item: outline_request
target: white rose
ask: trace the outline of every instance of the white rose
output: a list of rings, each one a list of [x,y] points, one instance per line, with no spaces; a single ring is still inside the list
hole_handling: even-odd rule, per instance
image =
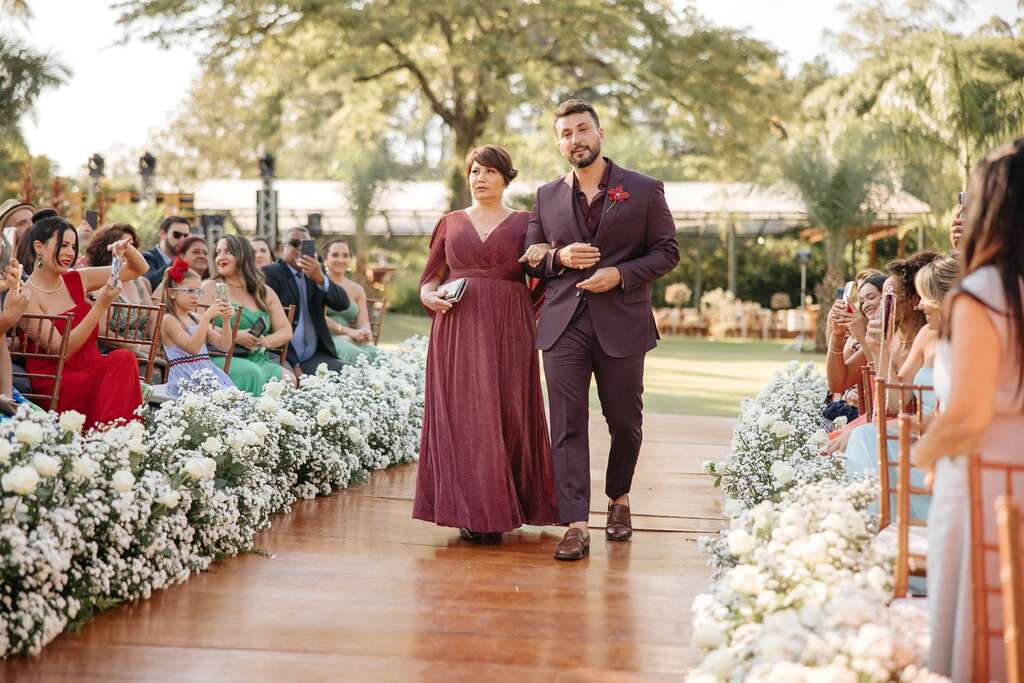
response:
[[[13,468],[0,479],[0,485],[6,491],[21,495],[28,495],[34,492],[39,482],[39,474],[35,468],[26,466],[18,466]]]
[[[790,546],[794,556],[806,564],[811,567],[824,563],[828,561],[828,547],[823,537],[819,534],[813,534],[798,541]]]
[[[742,557],[753,551],[756,546],[756,540],[744,529],[740,528],[732,531],[728,534],[728,547],[731,554]]]
[[[269,397],[276,400],[280,398],[284,391],[285,387],[284,383],[276,380],[267,383],[264,387],[263,392],[263,396]]]
[[[157,499],[158,503],[169,509],[173,509],[177,507],[180,501],[180,494],[176,491],[168,489]]]
[[[741,514],[744,509],[742,502],[736,499],[727,498],[723,506],[723,511],[726,516],[733,518]]]
[[[201,445],[201,449],[212,455],[218,455],[224,450],[224,444],[219,438],[211,436],[206,439]]]
[[[814,681],[822,683],[856,683],[859,679],[858,674],[842,665],[831,664],[814,672]]]
[[[695,625],[691,641],[694,646],[710,650],[718,647],[724,643],[724,634],[721,628],[714,622],[706,621],[708,622],[701,622]]]
[[[227,401],[232,398],[233,394],[232,390],[224,389],[213,391],[212,400],[217,403],[223,403]]]
[[[123,493],[130,491],[135,481],[135,478],[132,473],[126,470],[120,470],[115,472],[111,479],[112,485],[116,491]]]
[[[193,410],[204,406],[207,400],[202,396],[192,393],[188,393],[183,400],[183,405],[186,410]]]
[[[69,410],[60,414],[59,421],[59,426],[65,431],[69,433],[76,433],[80,432],[84,425],[86,419],[85,415],[73,410]]]
[[[848,424],[848,420],[846,416],[838,416],[833,422],[833,426],[835,431],[839,431],[845,428]]]
[[[702,661],[700,668],[705,671],[722,679],[728,679],[732,673],[736,663],[734,655],[727,648],[720,648],[707,654]]]
[[[200,457],[193,457],[186,461],[183,468],[186,474],[193,480],[198,480],[212,478],[216,470],[216,461],[210,458]]]
[[[95,461],[90,458],[85,456],[75,458],[72,462],[72,472],[78,477],[82,479],[91,480],[99,472],[99,466]]]
[[[757,423],[758,427],[763,429],[767,429],[771,427],[777,420],[776,416],[766,413],[764,413],[758,418]]]
[[[748,565],[740,565],[729,570],[729,585],[734,591],[751,595],[756,595],[763,589],[763,578],[755,567]]]
[[[262,438],[255,433],[252,429],[246,428],[239,431],[239,439],[247,446],[253,446],[258,445],[262,442]]]
[[[56,458],[47,455],[43,453],[37,453],[32,460],[32,465],[41,476],[45,478],[55,476],[60,470],[60,461]]]
[[[292,412],[285,410],[279,410],[276,419],[277,423],[282,426],[293,427],[297,426],[298,422],[297,416]]]
[[[41,443],[43,437],[42,426],[32,421],[26,420],[19,423],[15,430],[15,438],[22,443],[29,445],[35,445]]]
[[[265,423],[260,421],[256,421],[249,425],[249,430],[261,440],[265,439],[269,434],[269,429]]]
[[[316,415],[316,419],[317,423],[321,426],[325,426],[331,423],[333,418],[333,414],[331,410],[327,408],[323,408],[318,411]]]
[[[257,409],[263,412],[272,413],[277,410],[277,400],[270,396],[264,395],[259,398],[257,402]]]
[[[773,434],[778,438],[785,438],[793,434],[795,430],[791,424],[785,421],[779,420],[774,423],[771,428]]]
[[[134,437],[129,440],[127,445],[130,452],[138,454],[146,453],[147,449],[143,437]]]
[[[0,464],[5,465],[10,462],[10,456],[12,449],[11,443],[6,439],[0,439]]]
[[[358,428],[354,426],[350,426],[347,431],[348,439],[357,444],[363,440],[362,432]]]
[[[811,439],[811,443],[819,448],[824,448],[829,445],[829,440],[827,432],[822,429],[814,433]]]
[[[782,487],[787,485],[795,479],[795,470],[792,465],[784,461],[777,461],[772,464],[770,471],[771,475],[777,486]]]

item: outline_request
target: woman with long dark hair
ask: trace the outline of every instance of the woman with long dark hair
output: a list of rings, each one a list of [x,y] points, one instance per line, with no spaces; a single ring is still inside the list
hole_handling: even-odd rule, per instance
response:
[[[216,276],[203,282],[203,292],[200,303],[211,304],[217,299],[217,283],[227,284],[228,303],[241,307],[242,316],[235,342],[235,351],[228,374],[237,387],[255,395],[260,395],[266,382],[284,376],[291,382],[295,381],[292,373],[283,373],[278,357],[269,355],[267,351],[277,349],[291,340],[292,330],[276,293],[265,285],[263,274],[256,266],[252,246],[246,239],[235,235],[226,235],[217,242],[215,257]],[[213,362],[223,369],[225,358],[214,356]]]
[[[972,174],[968,192],[969,199],[960,253],[962,278],[959,286],[947,297],[944,329],[936,351],[935,386],[942,408],[913,452],[914,464],[934,476],[933,497],[928,523],[929,548],[927,573],[931,635],[928,669],[959,682],[971,680],[974,667],[969,499],[967,459],[980,456],[990,461],[1022,464],[1024,457],[1020,445],[1024,435],[1024,169],[1024,137],[989,154]],[[981,480],[985,536],[995,539],[994,499],[1005,492],[1003,474],[988,471]],[[1005,655],[1002,639],[989,640],[990,680],[1006,680]],[[1024,505],[1024,476],[1017,475],[1011,494],[1018,507]],[[989,623],[1002,624],[999,600],[989,600]],[[998,585],[998,567],[988,565],[986,582]]]
[[[29,277],[26,284],[32,295],[27,312],[51,315],[74,314],[58,405],[45,407],[58,411],[75,410],[86,415],[86,428],[123,420],[131,420],[142,401],[136,357],[132,351],[121,349],[102,356],[97,344],[98,325],[120,293],[122,283],[132,280],[149,270],[145,259],[126,238],[109,245],[113,255],[124,260],[118,281],[111,282],[112,270],[110,266],[71,270],[78,259],[78,239],[74,226],[51,209],[44,209],[34,214],[32,227],[19,247],[19,259]],[[57,334],[51,334],[52,325],[44,321],[40,326],[32,325],[27,332],[32,341],[53,353],[58,353],[63,323],[55,323]],[[28,358],[27,366],[28,373],[54,374],[56,362],[48,359]],[[52,390],[53,380],[33,379],[33,389],[44,394]],[[96,303],[92,306],[85,296],[96,291]]]
[[[347,276],[351,260],[351,250],[347,241],[336,239],[329,242],[322,251],[327,275],[333,282],[344,289],[350,301],[349,307],[341,312],[328,307],[325,312],[328,326],[332,334],[339,359],[345,363],[355,363],[360,356],[366,356],[370,361],[377,355],[377,348],[373,344],[366,290]]]

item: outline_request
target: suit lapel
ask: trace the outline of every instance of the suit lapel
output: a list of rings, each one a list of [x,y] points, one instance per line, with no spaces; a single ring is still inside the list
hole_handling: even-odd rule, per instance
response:
[[[618,215],[621,211],[621,201],[613,203],[608,193],[614,188],[623,184],[623,189],[628,192],[628,188],[624,187],[625,176],[621,168],[617,167],[610,159],[609,161],[611,168],[608,185],[606,189],[605,203],[601,218],[599,221],[596,235],[594,241],[595,246],[599,246],[601,236],[611,230]]]
[[[301,302],[300,292],[291,269],[286,263],[282,262],[281,265],[283,276],[287,284],[286,285],[296,306],[300,306]]]
[[[582,217],[576,200],[573,188],[573,174],[571,170],[557,186],[555,202],[562,214],[562,223],[569,226],[573,238],[566,241],[566,244],[573,242],[589,242],[590,238],[585,235],[580,222]]]

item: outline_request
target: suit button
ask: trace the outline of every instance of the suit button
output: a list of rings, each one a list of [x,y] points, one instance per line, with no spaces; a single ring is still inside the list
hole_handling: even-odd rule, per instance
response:
[[[581,296],[582,292],[579,290],[576,291],[576,296],[579,297]]]

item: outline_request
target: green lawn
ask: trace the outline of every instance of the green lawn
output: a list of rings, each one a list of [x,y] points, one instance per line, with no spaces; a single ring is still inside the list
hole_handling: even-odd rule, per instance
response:
[[[741,398],[755,395],[781,366],[791,360],[812,361],[824,369],[824,355],[786,351],[782,342],[716,341],[682,337],[669,337],[661,341],[658,348],[647,356],[645,380],[645,408],[651,412],[690,415],[737,416]],[[429,319],[425,317],[395,314],[388,314],[384,322],[383,344],[397,343],[412,335],[429,333]],[[598,409],[596,386],[592,386],[591,401],[593,409]]]

